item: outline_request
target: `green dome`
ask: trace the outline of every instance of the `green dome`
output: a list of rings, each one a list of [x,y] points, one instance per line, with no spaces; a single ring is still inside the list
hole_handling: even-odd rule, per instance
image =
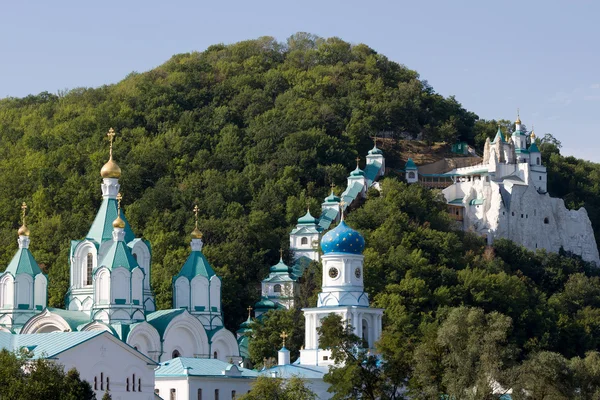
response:
[[[280,259],[279,263],[275,265],[270,267],[270,272],[276,273],[279,272],[289,273],[290,272],[290,268],[284,263],[282,259]]]
[[[416,165],[412,159],[413,158],[409,158],[406,163],[405,166],[405,170],[416,170],[418,169]]]
[[[355,170],[351,172],[350,176],[364,176],[364,171],[362,170],[357,166]]]
[[[375,146],[367,153],[370,155],[380,155],[384,153],[376,146]]]
[[[325,198],[325,202],[332,203],[336,203],[340,202],[340,197],[336,196],[332,190],[330,194],[330,195]]]
[[[305,215],[298,219],[298,223],[301,224],[316,224],[317,222],[316,218],[315,218],[310,214],[310,210],[307,210],[307,212]]]

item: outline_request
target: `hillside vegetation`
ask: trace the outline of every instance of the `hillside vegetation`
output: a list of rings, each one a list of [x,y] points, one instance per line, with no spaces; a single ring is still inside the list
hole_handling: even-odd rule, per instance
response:
[[[259,298],[259,282],[279,257],[279,247],[288,248],[288,233],[309,202],[316,216],[332,181],[341,189],[357,155],[364,155],[372,145],[372,135],[381,131],[391,132],[392,139],[420,132],[425,142],[464,140],[479,148],[496,130],[496,121],[481,121],[453,98],[438,95],[416,72],[389,60],[363,44],[352,45],[337,38],[325,39],[298,33],[282,43],[266,38],[210,47],[203,52],[177,55],[161,66],[146,73],[133,73],[117,84],[92,89],[78,88],[56,95],[48,93],[0,100],[0,267],[6,266],[14,253],[21,201],[30,204],[31,250],[50,275],[50,306],[63,306],[68,284],[69,240],[84,238],[101,201],[99,170],[108,157],[107,129],[113,127],[118,133],[113,154],[123,171],[121,181],[125,212],[136,234],[151,241],[153,253],[152,283],[159,308],[171,307],[171,282],[189,252],[189,234],[193,228],[192,205],[199,205],[206,255],[223,280],[223,301],[226,326],[235,329],[246,316],[245,308]],[[397,176],[383,180],[383,196],[370,190],[369,199],[350,213],[348,223],[365,234],[366,286],[375,305],[386,308],[384,338],[379,346],[393,366],[384,377],[410,386],[424,398],[435,398],[434,393],[457,393],[491,376],[508,376],[518,367],[537,368],[549,359],[573,372],[569,379],[583,379],[583,357],[600,346],[600,283],[597,269],[568,254],[533,253],[502,239],[488,249],[478,237],[453,231],[438,192],[403,184]],[[548,170],[550,194],[564,197],[569,207],[586,206],[596,230],[599,226],[600,166],[560,155],[560,144],[548,136],[540,144]],[[289,322],[294,353],[302,342],[301,318],[297,315],[280,317],[281,323],[263,327],[265,339]],[[308,305],[318,287],[318,267],[305,276],[301,305]],[[257,361],[273,353],[277,339],[262,341]],[[401,155],[391,147],[387,153],[390,165],[402,165]],[[482,332],[494,332],[486,343],[477,342]],[[527,388],[538,383],[506,380]],[[359,382],[348,374],[346,384]]]

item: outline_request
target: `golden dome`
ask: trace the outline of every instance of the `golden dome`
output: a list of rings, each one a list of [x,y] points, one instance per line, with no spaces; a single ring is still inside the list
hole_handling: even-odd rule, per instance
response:
[[[106,164],[105,163],[101,170],[101,174],[102,178],[120,178],[121,174],[121,170],[120,168],[114,160],[113,160],[111,156],[109,160]]]
[[[203,233],[196,227],[195,227],[191,234],[192,239],[202,239],[203,235]]]
[[[18,235],[21,236],[29,236],[30,234],[30,232],[26,225],[23,224],[19,229],[18,231]]]
[[[112,222],[113,228],[117,228],[124,229],[125,227],[125,223],[123,219],[119,216]]]

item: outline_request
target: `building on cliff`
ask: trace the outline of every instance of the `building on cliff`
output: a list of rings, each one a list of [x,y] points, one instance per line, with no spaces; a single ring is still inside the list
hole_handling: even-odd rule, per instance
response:
[[[448,203],[448,211],[465,231],[473,231],[487,238],[489,245],[497,238],[507,238],[532,250],[543,249],[552,252],[557,252],[562,248],[600,266],[600,260],[592,226],[585,209],[568,210],[562,199],[550,197],[547,192],[547,172],[541,161],[541,154],[535,142],[535,135],[532,131],[529,135],[522,129],[521,119],[517,117],[513,134],[508,140],[499,128],[493,141],[486,140],[482,164],[454,169],[442,175],[451,179],[453,183],[442,191]]]

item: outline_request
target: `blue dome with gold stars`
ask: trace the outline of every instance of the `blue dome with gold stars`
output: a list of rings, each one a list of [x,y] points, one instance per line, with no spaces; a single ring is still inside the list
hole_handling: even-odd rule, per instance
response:
[[[324,235],[321,241],[321,248],[324,254],[333,253],[340,253],[361,254],[365,245],[364,239],[360,233],[347,226],[345,222],[341,221],[338,226]]]

